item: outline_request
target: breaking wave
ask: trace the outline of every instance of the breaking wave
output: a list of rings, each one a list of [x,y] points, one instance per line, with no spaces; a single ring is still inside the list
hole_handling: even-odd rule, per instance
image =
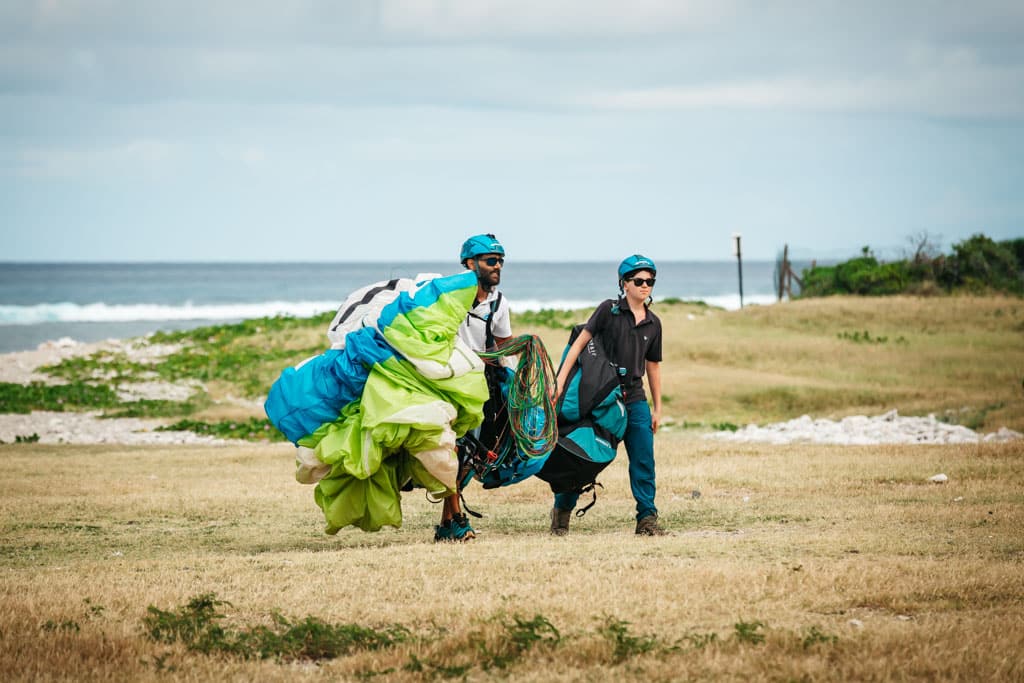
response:
[[[154,304],[112,304],[102,303],[78,304],[66,302],[29,305],[0,305],[0,325],[29,325],[45,323],[78,322],[117,322],[206,320],[211,321],[237,320],[284,315],[296,317],[306,317],[337,309],[341,302],[333,301],[269,301],[249,303],[197,304],[190,302],[178,305]],[[511,309],[515,312],[535,311],[543,309],[568,310],[592,310],[599,301],[570,299],[560,300],[518,300],[509,298]],[[695,296],[689,300],[702,300],[709,305],[732,310],[739,308],[739,295]],[[771,295],[756,295],[744,298],[744,304],[774,304],[775,297]]]
[[[52,303],[25,306],[11,305],[0,305],[0,324],[22,324],[26,325],[57,322],[120,322],[143,321],[226,320],[245,319],[281,315],[305,317],[337,309],[338,302],[308,301],[271,301],[269,302],[217,304],[194,304],[190,302],[180,305],[146,304],[117,304],[95,303],[90,304]]]

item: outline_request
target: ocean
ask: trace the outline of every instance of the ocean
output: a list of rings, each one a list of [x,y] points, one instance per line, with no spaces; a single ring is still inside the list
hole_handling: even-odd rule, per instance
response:
[[[373,282],[428,273],[447,275],[461,272],[459,265],[448,262],[357,263],[0,263],[0,352],[30,350],[47,341],[68,337],[81,342],[140,336],[159,330],[169,331],[258,317],[285,314],[300,317],[337,309],[350,292]],[[616,294],[616,263],[508,262],[500,285],[514,312],[544,309],[587,309]],[[659,262],[654,300],[675,297],[736,310],[740,305],[737,262]],[[776,302],[773,261],[743,262],[743,303],[764,305]]]

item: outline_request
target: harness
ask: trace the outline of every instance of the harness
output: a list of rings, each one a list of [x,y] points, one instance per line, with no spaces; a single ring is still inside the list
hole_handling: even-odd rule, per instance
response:
[[[492,330],[493,318],[499,306],[502,299],[502,293],[499,291],[496,297],[490,303],[490,310],[486,317],[475,314],[472,310],[467,312],[467,319],[474,318],[485,322],[485,350],[490,350],[494,348],[495,344],[495,340]]]

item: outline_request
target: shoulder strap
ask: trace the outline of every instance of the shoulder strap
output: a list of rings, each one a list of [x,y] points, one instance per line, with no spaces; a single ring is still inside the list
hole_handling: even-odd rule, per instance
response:
[[[606,338],[603,340],[609,363],[615,370],[624,398],[626,393],[628,377],[628,368],[619,365],[617,355],[617,334],[619,330],[615,329],[617,325],[620,326],[624,324],[617,320],[618,316],[627,315],[621,311],[623,303],[622,297],[619,297],[612,306],[611,311],[612,316],[606,329]],[[632,315],[627,305],[626,310],[629,315]]]
[[[471,310],[467,312],[467,318],[475,318],[485,322],[485,350],[490,350],[494,348],[495,344],[495,340],[492,330],[492,322],[495,314],[500,304],[503,294],[499,291],[496,297],[490,303],[490,313],[485,318],[476,314]]]
[[[495,345],[495,339],[492,331],[493,319],[502,299],[502,293],[499,291],[495,299],[491,301],[490,308],[490,313],[487,318],[485,324],[485,344],[487,349],[492,349]]]

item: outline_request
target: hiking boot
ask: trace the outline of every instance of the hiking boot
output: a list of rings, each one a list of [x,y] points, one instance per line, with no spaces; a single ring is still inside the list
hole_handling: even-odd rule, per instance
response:
[[[470,524],[467,516],[463,514],[459,514],[454,516],[451,521],[451,525],[453,540],[461,542],[469,541],[475,539],[475,531]]]
[[[658,518],[657,514],[650,514],[637,522],[635,534],[645,536],[659,536],[668,535],[669,532],[662,528],[658,523]]]
[[[561,536],[567,535],[569,529],[569,525],[571,517],[571,510],[564,510],[554,507],[551,511],[551,522],[550,531],[552,535]]]
[[[475,539],[475,532],[465,515],[456,515],[452,518],[444,521],[439,525],[435,525],[435,531],[434,542],[465,542]]]

